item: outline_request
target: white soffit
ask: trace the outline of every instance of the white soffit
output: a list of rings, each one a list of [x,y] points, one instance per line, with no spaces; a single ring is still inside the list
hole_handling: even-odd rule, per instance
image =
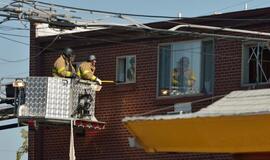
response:
[[[76,27],[75,29],[71,30],[62,30],[53,28],[49,28],[49,25],[44,23],[38,23],[40,24],[36,24],[36,37],[43,37],[56,35],[61,34],[68,34],[82,32],[92,31],[97,30],[104,29],[104,27],[93,27],[85,29],[83,28]]]

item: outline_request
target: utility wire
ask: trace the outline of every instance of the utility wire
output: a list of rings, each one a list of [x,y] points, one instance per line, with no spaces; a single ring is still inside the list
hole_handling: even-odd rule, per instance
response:
[[[269,3],[269,0],[267,0],[267,2],[262,3],[251,6],[249,7],[256,8],[258,7]]]
[[[181,17],[181,18],[173,16],[154,15],[138,14],[124,13],[118,12],[114,12],[99,10],[88,9],[76,7],[71,7],[69,6],[52,3],[50,3],[39,1],[34,1],[35,3],[39,3],[44,5],[48,5],[48,7],[52,7],[53,6],[57,7],[64,8],[81,11],[92,13],[100,13],[114,15],[119,17],[120,19],[121,17],[121,16],[140,17],[149,18],[174,19],[182,19],[180,20],[187,19],[193,19],[212,20],[217,20],[224,21],[222,20],[231,21],[255,21],[253,20],[261,21],[270,20],[270,18],[262,18],[258,19],[254,18],[248,18],[244,19],[240,18],[221,18],[203,17]],[[229,6],[225,8],[219,10],[215,10],[218,11],[223,10],[235,6],[242,4],[245,2],[247,3],[255,0],[251,0],[247,1],[244,1],[240,3],[234,4],[236,5]]]
[[[242,5],[246,3],[248,3],[253,1],[255,0],[245,0],[243,1],[242,1],[238,3],[231,5],[225,7],[217,10],[215,10],[211,12],[205,13],[208,14],[209,14],[222,11],[233,8],[237,6]]]
[[[0,29],[6,29],[4,28],[11,30],[29,30],[31,29],[22,28],[9,26],[0,24]]]
[[[89,39],[97,41],[112,43],[127,45],[137,47],[146,47],[155,49],[157,48],[156,46],[152,46],[148,44],[138,44],[129,42],[117,41],[105,39],[99,38],[86,37],[74,35],[72,34],[67,34],[66,36],[68,37],[82,39]],[[192,47],[194,48],[178,49],[166,49],[172,52],[186,51],[199,49],[201,48]],[[4,61],[5,62],[11,62],[9,63],[15,62],[19,62],[24,61],[29,59],[30,58],[15,60],[11,60],[0,58],[0,60]],[[28,46],[30,45],[16,40],[15,40],[5,37],[4,39],[10,40],[17,43],[23,43],[23,44]],[[223,55],[211,54],[206,54],[205,52],[205,55],[210,55],[224,57],[232,57],[230,56]],[[111,34],[110,32],[104,31],[99,31],[102,32],[105,34]],[[115,34],[114,32],[114,36],[122,36],[119,34]],[[36,47],[44,49],[45,48],[39,47],[41,46],[36,46]],[[49,33],[51,32],[41,31],[45,33]],[[190,53],[193,54],[200,54],[198,53]],[[0,37],[1,39],[1,35]],[[74,41],[73,39],[72,41]]]
[[[49,44],[34,56],[30,58],[34,58],[38,57],[47,49],[52,45],[53,45],[55,41],[59,38],[60,35],[58,34]],[[29,57],[27,58],[20,59],[14,60],[10,60],[2,58],[0,58],[0,60],[8,63],[14,63],[26,61],[30,59]],[[5,39],[18,43],[20,43],[26,45],[30,46],[29,45],[28,43],[25,43],[15,40],[5,37],[4,38]],[[4,36],[0,36],[0,38],[3,38],[3,37]]]
[[[31,36],[22,35],[16,34],[2,33],[0,31],[0,35],[14,36],[17,37],[29,38]]]
[[[168,19],[173,18],[177,18],[179,17],[171,16],[160,16],[152,15],[136,14],[124,13],[118,12],[114,12],[98,10],[87,9],[75,7],[73,7],[62,5],[51,3],[44,2],[40,1],[35,1],[33,2],[39,3],[44,5],[53,6],[64,8],[75,10],[83,11],[92,13],[96,12],[94,13],[99,13],[115,15],[121,16],[122,15],[136,17],[140,17],[157,18],[164,18]]]
[[[27,43],[16,40],[3,36],[0,35],[0,38],[8,40],[14,42],[22,44],[28,46],[31,44]],[[0,57],[0,59],[1,59],[1,58]]]
[[[157,112],[164,111],[175,107],[173,106],[169,106],[165,107],[157,109],[152,110],[142,113],[134,115],[134,117],[143,116],[151,114]],[[192,104],[201,102],[206,101],[212,100],[214,99],[221,98],[227,95],[227,94],[223,95],[218,95],[209,97],[196,100],[190,102],[188,102]]]

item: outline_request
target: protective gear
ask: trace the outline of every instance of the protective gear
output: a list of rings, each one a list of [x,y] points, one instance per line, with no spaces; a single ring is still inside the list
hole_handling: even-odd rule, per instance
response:
[[[63,53],[66,57],[71,58],[72,56],[72,52],[74,51],[70,48],[65,48],[63,51]]]
[[[77,73],[80,77],[81,78],[85,80],[87,80],[96,81],[97,77],[94,74],[95,70],[95,66],[90,62],[84,62],[80,64],[79,68]]]
[[[90,55],[88,61],[92,61],[96,60],[96,59],[95,55]]]
[[[58,77],[66,77],[71,78],[73,74],[74,72],[75,74],[75,70],[70,60],[66,58],[62,55],[55,61],[54,66],[52,72],[53,72],[53,76]]]
[[[96,78],[96,82],[100,85],[102,85],[102,81],[98,78]]]

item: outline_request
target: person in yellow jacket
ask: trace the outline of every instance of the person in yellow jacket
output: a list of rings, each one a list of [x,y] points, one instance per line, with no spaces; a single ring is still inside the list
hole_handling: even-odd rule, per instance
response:
[[[88,60],[80,64],[79,69],[78,67],[77,75],[81,78],[85,80],[88,80],[96,82],[100,85],[102,84],[102,81],[94,75],[96,69],[95,64],[96,66],[96,59],[95,55],[90,55]]]
[[[180,70],[179,79],[179,84],[182,92],[186,92],[194,90],[195,85],[196,77],[194,73],[190,67],[189,58],[184,56],[184,57],[181,58],[179,62],[179,72]]]
[[[73,78],[77,77],[75,68],[74,67],[72,64],[72,62],[74,58],[72,54],[72,52],[73,52],[71,48],[65,48],[60,56],[55,62],[54,65],[52,72],[54,77],[60,77]]]

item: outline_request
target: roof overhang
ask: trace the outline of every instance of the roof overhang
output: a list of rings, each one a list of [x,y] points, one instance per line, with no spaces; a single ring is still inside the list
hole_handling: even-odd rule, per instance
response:
[[[129,131],[137,140],[139,144],[143,147],[146,152],[194,152],[217,153],[236,153],[259,152],[270,152],[270,130],[269,126],[270,118],[270,114],[263,114],[261,115],[223,116],[215,117],[202,117],[183,119],[140,120],[136,121],[129,121],[123,122]]]
[[[270,89],[257,89],[259,90],[234,91],[207,107],[195,113],[172,115],[146,116],[127,117],[123,119],[124,124],[132,135],[136,138],[139,144],[143,147],[146,152],[192,152],[215,153],[245,153],[266,152],[270,152],[270,130],[269,126],[270,120],[270,109],[269,105],[270,101]]]

